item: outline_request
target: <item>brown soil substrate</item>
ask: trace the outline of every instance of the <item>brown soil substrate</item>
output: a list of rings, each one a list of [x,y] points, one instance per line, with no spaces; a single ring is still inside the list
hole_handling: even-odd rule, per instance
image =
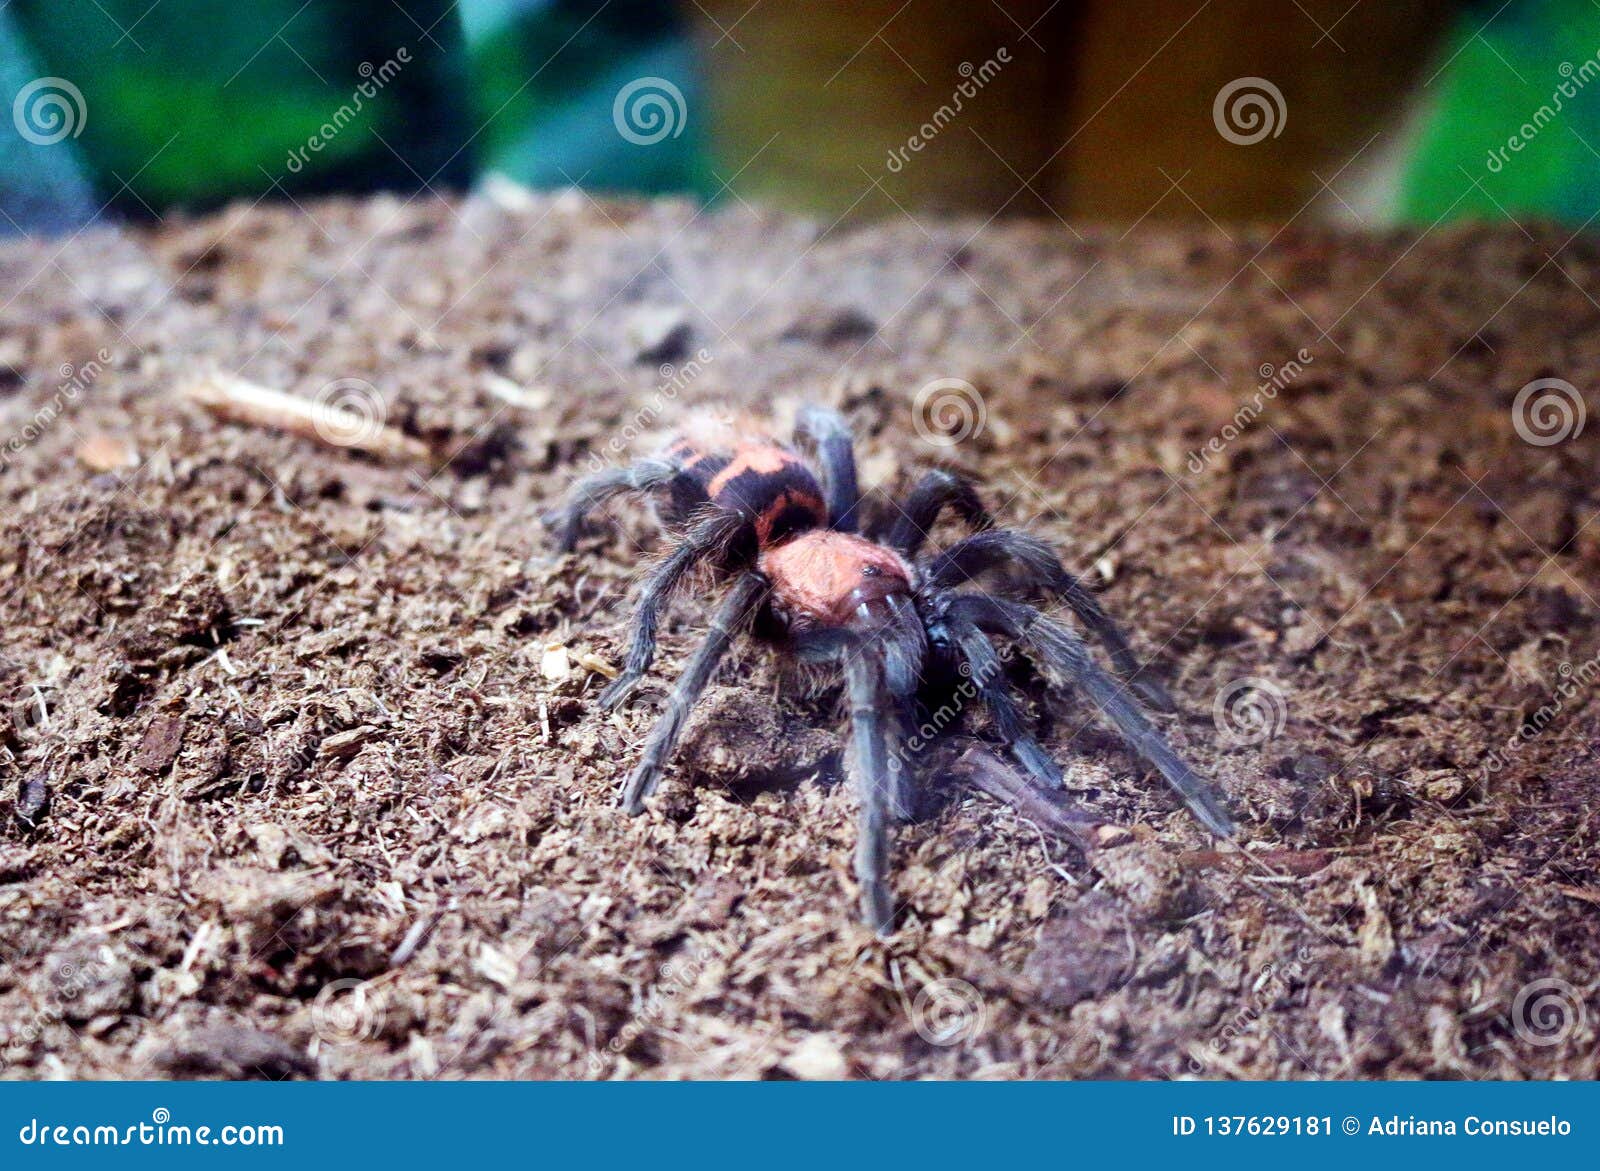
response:
[[[1595,1077],[1600,957],[1595,668],[1599,551],[1596,426],[1549,446],[1519,438],[1512,399],[1538,377],[1600,387],[1600,248],[1552,230],[1463,229],[1381,237],[1304,229],[1074,231],[1058,224],[907,223],[842,233],[770,215],[500,194],[498,199],[259,206],[149,231],[0,246],[0,433],[11,438],[0,477],[0,683],[5,702],[0,880],[0,1056],[7,1076],[636,1077]],[[1076,697],[1049,699],[1025,662],[1012,665],[1080,806],[1111,825],[1087,846],[961,782],[956,760],[989,734],[981,717],[953,730],[922,760],[927,806],[893,851],[900,932],[880,942],[855,922],[853,798],[839,776],[837,692],[800,689],[753,647],[728,664],[647,816],[622,816],[614,794],[659,705],[659,689],[612,717],[592,703],[625,638],[629,583],[658,541],[643,510],[619,509],[566,559],[544,552],[538,515],[588,456],[694,407],[731,405],[780,419],[805,398],[841,406],[858,427],[865,480],[890,491],[933,462],[970,470],[1004,519],[1054,541],[1125,621],[1184,709],[1161,725],[1237,806],[1249,855],[1221,850]],[[390,425],[450,458],[438,469],[209,417],[177,391],[209,369],[309,397],[340,378],[375,386]],[[984,427],[954,446],[931,445],[912,423],[915,392],[935,379],[964,379],[982,394]],[[706,621],[708,590],[695,589],[671,611],[656,679],[670,679]],[[1267,736],[1223,737],[1228,696],[1265,715]],[[1230,428],[1210,462],[1190,455]]]

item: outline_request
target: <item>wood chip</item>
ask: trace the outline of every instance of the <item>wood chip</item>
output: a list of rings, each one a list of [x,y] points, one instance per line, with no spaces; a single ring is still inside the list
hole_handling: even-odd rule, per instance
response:
[[[571,672],[569,659],[566,647],[558,643],[546,647],[541,660],[541,673],[545,679],[554,682],[568,678]]]
[[[501,375],[491,373],[484,376],[483,383],[486,390],[497,399],[510,405],[530,411],[542,411],[550,407],[553,395],[548,387],[527,387]]]
[[[1566,897],[1589,903],[1596,906],[1600,906],[1600,889],[1579,887],[1567,885],[1559,885],[1554,888]]]
[[[486,979],[505,990],[509,991],[514,984],[518,973],[518,964],[511,956],[487,943],[481,943],[472,963],[473,970]]]
[[[1046,792],[1033,784],[986,749],[975,747],[967,750],[952,767],[951,773],[1011,806],[1046,832],[1074,843],[1086,851],[1122,844],[1132,837],[1126,828],[1105,823],[1087,811],[1071,805],[1058,795]]]
[[[95,433],[88,436],[76,449],[76,458],[89,470],[102,474],[131,469],[138,466],[139,458],[137,450],[126,440],[101,433]]]
[[[321,741],[319,751],[324,756],[340,760],[347,760],[353,758],[364,744],[375,736],[377,730],[371,726],[364,725],[329,735]]]
[[[182,718],[171,716],[158,716],[151,722],[133,759],[134,766],[144,772],[154,775],[165,771],[176,757],[181,747],[186,725]]]
[[[432,460],[433,452],[427,444],[384,423],[380,411],[375,415],[338,405],[306,399],[226,374],[210,373],[187,384],[180,390],[184,397],[226,421],[281,431],[331,446],[358,450],[382,460],[393,462]],[[374,399],[374,408],[382,405]]]
[[[601,675],[609,679],[617,679],[620,673],[613,665],[591,652],[584,651],[578,654],[575,659],[579,665],[590,671]]]
[[[51,786],[47,774],[40,772],[22,778],[19,782],[14,810],[16,818],[31,828],[48,812],[51,796]]]
[[[781,1063],[784,1070],[799,1080],[836,1081],[845,1078],[848,1073],[848,1064],[844,1055],[836,1043],[824,1034],[812,1034],[800,1042]]]

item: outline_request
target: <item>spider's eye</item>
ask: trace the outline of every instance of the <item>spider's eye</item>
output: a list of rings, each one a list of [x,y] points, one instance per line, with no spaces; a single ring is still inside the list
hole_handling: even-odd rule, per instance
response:
[[[862,567],[861,573],[863,577],[868,578],[880,576],[883,571],[879,566],[872,564],[867,564]]]

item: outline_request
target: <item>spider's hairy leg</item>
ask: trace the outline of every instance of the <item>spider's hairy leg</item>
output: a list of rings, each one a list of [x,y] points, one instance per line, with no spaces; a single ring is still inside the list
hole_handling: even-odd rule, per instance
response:
[[[901,729],[914,725],[914,698],[925,671],[928,655],[928,635],[921,616],[913,602],[906,596],[891,595],[884,600],[890,611],[892,620],[867,636],[882,670],[884,687],[892,700],[889,727]],[[898,752],[889,757],[889,789],[891,810],[896,819],[908,821],[915,815],[909,762]]]
[[[892,932],[893,908],[886,877],[889,849],[889,821],[893,782],[887,740],[892,698],[885,684],[883,668],[870,648],[855,647],[846,652],[844,662],[851,723],[853,772],[858,801],[858,831],[854,867],[859,888],[862,920],[880,936],[887,936]]]
[[[951,605],[951,611],[976,623],[982,629],[994,631],[1029,646],[1049,672],[1062,680],[1080,685],[1134,750],[1157,768],[1172,789],[1182,798],[1199,821],[1221,838],[1232,837],[1236,829],[1221,793],[1178,756],[1157,729],[1152,726],[1121,684],[1095,664],[1083,642],[1071,631],[1047,618],[1032,606],[978,595],[961,595]]]
[[[644,800],[654,793],[666,764],[675,748],[688,714],[710,680],[716,668],[738,634],[746,628],[765,597],[769,584],[758,574],[746,573],[735,582],[713,620],[711,629],[686,666],[667,702],[667,708],[652,731],[639,762],[623,788],[621,806],[630,814],[642,813]]]
[[[886,538],[886,543],[908,557],[915,557],[944,509],[949,506],[970,528],[986,531],[994,523],[970,481],[946,470],[937,469],[928,472],[918,480],[901,505]]]
[[[599,702],[607,709],[614,708],[624,700],[648,670],[653,660],[660,614],[676,588],[693,567],[725,548],[748,522],[741,514],[725,511],[712,511],[694,524],[681,541],[646,577],[637,603],[629,649],[622,673],[600,696]]]
[[[813,450],[820,465],[831,529],[843,532],[856,532],[859,500],[858,478],[851,432],[843,417],[831,409],[810,405],[801,408],[796,421],[796,440],[799,445]]]
[[[1118,624],[1108,615],[1092,592],[1074,575],[1065,569],[1055,551],[1045,541],[1014,530],[995,529],[970,536],[944,550],[927,565],[927,576],[935,588],[952,588],[1004,561],[1017,566],[1039,588],[1065,602],[1106,649],[1119,673],[1125,676],[1136,693],[1157,711],[1172,712],[1177,709],[1167,691],[1153,679],[1142,675],[1145,666],[1137,658]]]
[[[915,816],[916,809],[912,762],[904,747],[907,730],[916,726],[915,704],[910,697],[902,698],[896,697],[892,704],[892,710],[885,715],[885,741],[892,739],[901,749],[887,752],[889,772],[888,785],[890,817],[899,822],[910,822]]]
[[[1062,770],[1026,728],[1012,690],[1004,678],[1002,663],[992,643],[971,617],[958,611],[944,622],[949,635],[971,673],[970,678],[979,698],[988,710],[996,732],[1025,771],[1047,788],[1060,788],[1063,783]]]
[[[891,595],[884,600],[892,615],[891,620],[868,637],[872,638],[880,651],[887,685],[892,694],[902,698],[914,694],[921,680],[928,653],[927,632],[915,605],[905,596]]]
[[[606,468],[581,478],[572,484],[562,504],[546,513],[542,519],[551,533],[553,542],[561,552],[570,552],[574,549],[587,514],[614,496],[628,492],[649,492],[670,482],[679,472],[677,465],[667,460],[645,459],[620,467]]]

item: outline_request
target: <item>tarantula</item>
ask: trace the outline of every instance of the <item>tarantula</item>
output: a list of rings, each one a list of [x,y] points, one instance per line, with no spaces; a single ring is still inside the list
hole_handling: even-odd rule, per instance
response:
[[[656,788],[692,708],[735,638],[747,632],[801,662],[842,667],[848,696],[854,781],[859,803],[855,868],[863,920],[881,935],[891,930],[893,911],[886,880],[890,819],[911,817],[910,772],[890,740],[936,668],[960,672],[986,708],[996,734],[1035,783],[1058,789],[1063,774],[1026,727],[991,635],[1022,646],[1054,684],[1081,686],[1132,748],[1151,762],[1209,831],[1228,838],[1235,828],[1219,792],[1185,763],[1144,716],[1130,689],[1161,710],[1175,710],[1163,688],[1147,678],[1118,626],[1044,542],[1020,532],[994,528],[971,483],[944,470],[928,471],[872,539],[856,534],[860,504],[851,433],[838,413],[810,406],[800,412],[793,447],[721,422],[686,430],[655,457],[583,476],[545,520],[559,549],[573,551],[587,513],[620,493],[655,494],[662,520],[681,538],[643,581],[625,665],[599,701],[608,710],[620,704],[650,669],[663,606],[693,567],[707,564],[731,582],[706,638],[689,660],[620,795],[623,808],[636,814]],[[1003,565],[1013,570],[1012,582],[1064,603],[1103,645],[1126,685],[1097,665],[1079,636],[1018,597],[966,588],[978,574]],[[936,554],[921,553],[928,531],[948,508],[974,532]]]

